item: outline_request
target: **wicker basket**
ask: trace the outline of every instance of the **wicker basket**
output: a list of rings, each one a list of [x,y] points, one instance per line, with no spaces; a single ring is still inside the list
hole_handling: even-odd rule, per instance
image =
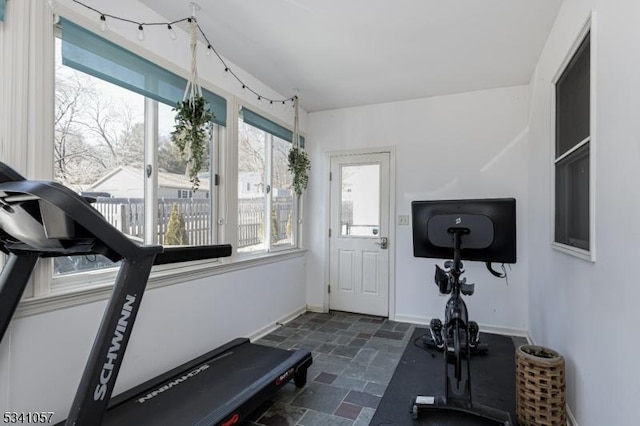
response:
[[[539,346],[529,345],[522,345],[516,349],[516,412],[519,425],[530,426],[555,426],[566,425],[565,396],[565,371],[564,358],[553,350]]]

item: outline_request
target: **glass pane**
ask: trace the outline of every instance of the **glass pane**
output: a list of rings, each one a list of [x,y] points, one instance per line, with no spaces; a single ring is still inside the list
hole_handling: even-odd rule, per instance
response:
[[[556,164],[556,216],[555,241],[584,249],[589,251],[589,143],[582,147]]]
[[[369,165],[341,166],[341,236],[367,236],[374,237],[379,234],[380,218],[380,164],[371,164]]]
[[[590,45],[589,36],[586,37],[556,84],[556,158],[558,157],[589,136],[589,113],[590,91]]]
[[[293,176],[288,170],[288,154],[291,147],[291,142],[272,136],[272,189],[271,222],[271,247],[284,246],[293,244],[292,235],[294,217],[293,204],[294,200],[292,188]]]
[[[71,69],[60,63],[60,42],[56,39],[55,112],[55,131],[54,166],[55,180],[83,195],[95,197],[97,202],[92,205],[101,212],[110,223],[134,239],[142,240],[144,233],[143,183],[144,139],[144,97],[120,87]],[[105,257],[92,255],[69,258],[56,258],[54,263],[56,275],[114,266]]]
[[[174,128],[175,112],[171,106],[159,103],[158,112],[158,186],[157,191],[158,201],[158,243],[166,246],[185,245],[200,245],[213,244],[213,230],[217,227],[213,225],[211,205],[215,188],[211,181],[211,163],[210,159],[211,143],[209,143],[205,151],[205,161],[199,174],[200,184],[197,190],[192,190],[192,185],[186,172],[186,163],[180,152],[172,141],[170,135]],[[211,128],[211,138],[217,138],[224,128],[214,124]]]
[[[245,252],[266,249],[264,240],[265,230],[266,183],[265,171],[266,133],[239,120],[238,147],[238,252]]]

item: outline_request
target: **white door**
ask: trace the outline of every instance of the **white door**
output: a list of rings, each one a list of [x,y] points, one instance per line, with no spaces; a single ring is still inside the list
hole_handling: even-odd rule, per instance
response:
[[[389,281],[389,153],[373,153],[371,154],[343,155],[331,156],[331,213],[329,237],[330,253],[330,276],[329,299],[330,309],[388,317]]]

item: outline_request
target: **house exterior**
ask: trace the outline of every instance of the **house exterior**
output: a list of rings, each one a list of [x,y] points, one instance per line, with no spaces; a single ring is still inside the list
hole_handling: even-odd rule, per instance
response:
[[[129,166],[120,166],[110,172],[92,184],[85,192],[109,193],[111,197],[134,198],[144,198],[144,173],[142,169]],[[158,174],[158,197],[163,198],[209,198],[209,179],[200,179],[200,185],[197,191],[193,191],[192,184],[187,176],[184,175],[160,171]]]

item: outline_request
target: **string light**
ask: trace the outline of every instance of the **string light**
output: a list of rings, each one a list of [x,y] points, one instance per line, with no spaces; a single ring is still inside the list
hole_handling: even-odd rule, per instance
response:
[[[177,36],[170,23],[166,25],[168,26],[167,27],[169,32],[170,37],[172,40],[176,40],[177,38]]]
[[[138,31],[137,36],[138,40],[143,41],[145,40],[145,36],[143,26],[144,25],[140,24],[138,26]]]
[[[138,29],[137,36],[138,40],[143,41],[145,40],[144,26],[155,26],[162,25],[166,27],[172,40],[176,40],[177,36],[172,25],[183,22],[191,22],[192,19],[195,20],[195,16],[185,18],[169,22],[141,22],[105,13],[97,9],[85,4],[78,0],[73,0],[73,2],[98,14],[99,18],[101,31],[108,32],[107,18],[137,25]],[[272,99],[263,96],[245,84],[229,67],[222,57],[218,53],[212,45],[204,32],[196,20],[197,28],[205,42],[207,46],[205,55],[210,56],[213,52],[224,66],[224,70],[223,77],[230,75],[240,83],[243,91],[248,91],[257,96],[258,105],[262,105],[263,99],[270,102],[269,106],[272,107],[274,102],[281,102],[284,110],[286,107],[286,102],[291,102],[294,107],[296,95],[286,99]],[[52,10],[54,7],[53,0],[49,0]]]
[[[105,15],[104,14],[100,16],[100,28],[102,32],[107,32],[108,28]]]

